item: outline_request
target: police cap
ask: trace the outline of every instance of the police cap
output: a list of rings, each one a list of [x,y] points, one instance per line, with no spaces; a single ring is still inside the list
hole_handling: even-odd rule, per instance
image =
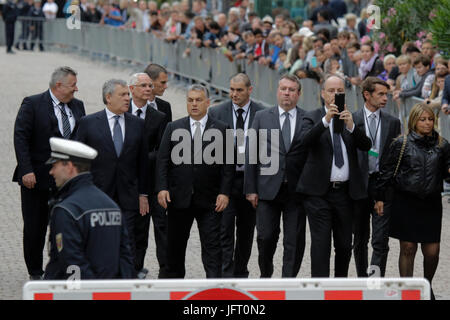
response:
[[[65,161],[84,162],[89,162],[94,159],[95,159],[98,153],[96,150],[80,142],[56,137],[50,138],[51,156],[47,161],[46,164],[52,164],[56,162],[61,160]]]

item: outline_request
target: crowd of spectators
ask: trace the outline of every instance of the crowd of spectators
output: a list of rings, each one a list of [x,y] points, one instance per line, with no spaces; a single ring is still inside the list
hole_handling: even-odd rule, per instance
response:
[[[158,37],[170,42],[187,41],[191,46],[213,48],[221,51],[231,61],[241,61],[245,63],[256,63],[278,70],[280,74],[288,72],[302,78],[311,78],[320,83],[329,75],[338,75],[345,78],[347,86],[358,85],[369,76],[375,76],[387,81],[391,87],[391,93],[396,100],[413,96],[436,102],[443,92],[443,80],[449,72],[449,62],[440,56],[432,44],[432,33],[427,34],[425,41],[405,42],[400,53],[384,55],[371,39],[372,31],[367,25],[368,16],[366,8],[371,2],[367,0],[314,0],[306,1],[308,17],[299,25],[282,10],[272,16],[258,17],[248,0],[237,1],[226,14],[216,10],[208,11],[206,0],[193,0],[191,11],[188,0],[165,2],[159,7],[156,1],[131,0],[68,0],[65,6],[79,4],[81,21],[152,33]],[[48,19],[53,18],[56,11],[54,0],[48,0],[42,9]],[[191,49],[187,49],[183,56],[189,55]]]

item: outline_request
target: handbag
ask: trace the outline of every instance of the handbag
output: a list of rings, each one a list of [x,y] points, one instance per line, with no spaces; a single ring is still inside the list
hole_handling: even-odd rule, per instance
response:
[[[399,156],[397,163],[396,168],[394,172],[393,178],[395,178],[398,172],[403,155],[406,148],[407,136],[408,135],[404,135],[403,137],[403,141]]]
[[[403,140],[402,145],[398,159],[394,173],[390,183],[389,187],[387,187],[385,194],[385,199],[391,201],[393,200],[395,192],[395,186],[394,188],[395,182],[395,178],[397,175],[406,147],[407,137],[406,133],[403,137]]]

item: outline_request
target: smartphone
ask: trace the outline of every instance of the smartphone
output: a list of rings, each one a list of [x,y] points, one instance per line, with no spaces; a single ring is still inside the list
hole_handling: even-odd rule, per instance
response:
[[[314,68],[318,67],[317,66],[317,60],[315,56],[313,58],[312,56],[311,62],[311,66]]]
[[[334,103],[338,108],[339,113],[341,113],[345,108],[345,93],[336,93],[335,96],[335,103]],[[344,121],[340,119],[339,120],[339,115],[335,115],[334,117],[333,126],[333,132],[336,133],[342,133],[344,126]]]

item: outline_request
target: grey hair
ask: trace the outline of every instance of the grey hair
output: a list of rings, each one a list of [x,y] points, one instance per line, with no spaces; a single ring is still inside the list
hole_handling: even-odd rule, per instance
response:
[[[131,86],[133,86],[137,84],[139,76],[148,76],[148,74],[146,73],[142,73],[143,72],[139,73],[135,73],[130,77],[128,85]]]
[[[64,67],[59,67],[56,69],[54,71],[51,76],[51,81],[50,79],[49,86],[50,88],[54,88],[55,87],[57,82],[62,82],[60,81],[69,75],[69,74],[75,76],[77,75],[77,72],[71,68],[67,66],[62,66]]]
[[[103,86],[102,89],[102,95],[103,101],[105,105],[107,104],[106,97],[106,95],[111,94],[114,92],[117,85],[125,87],[127,87],[127,85],[126,81],[118,79],[111,79],[107,81],[106,81]]]
[[[205,86],[198,84],[194,84],[189,86],[187,92],[189,93],[191,91],[203,91],[205,94],[206,98],[209,98],[209,91]]]

